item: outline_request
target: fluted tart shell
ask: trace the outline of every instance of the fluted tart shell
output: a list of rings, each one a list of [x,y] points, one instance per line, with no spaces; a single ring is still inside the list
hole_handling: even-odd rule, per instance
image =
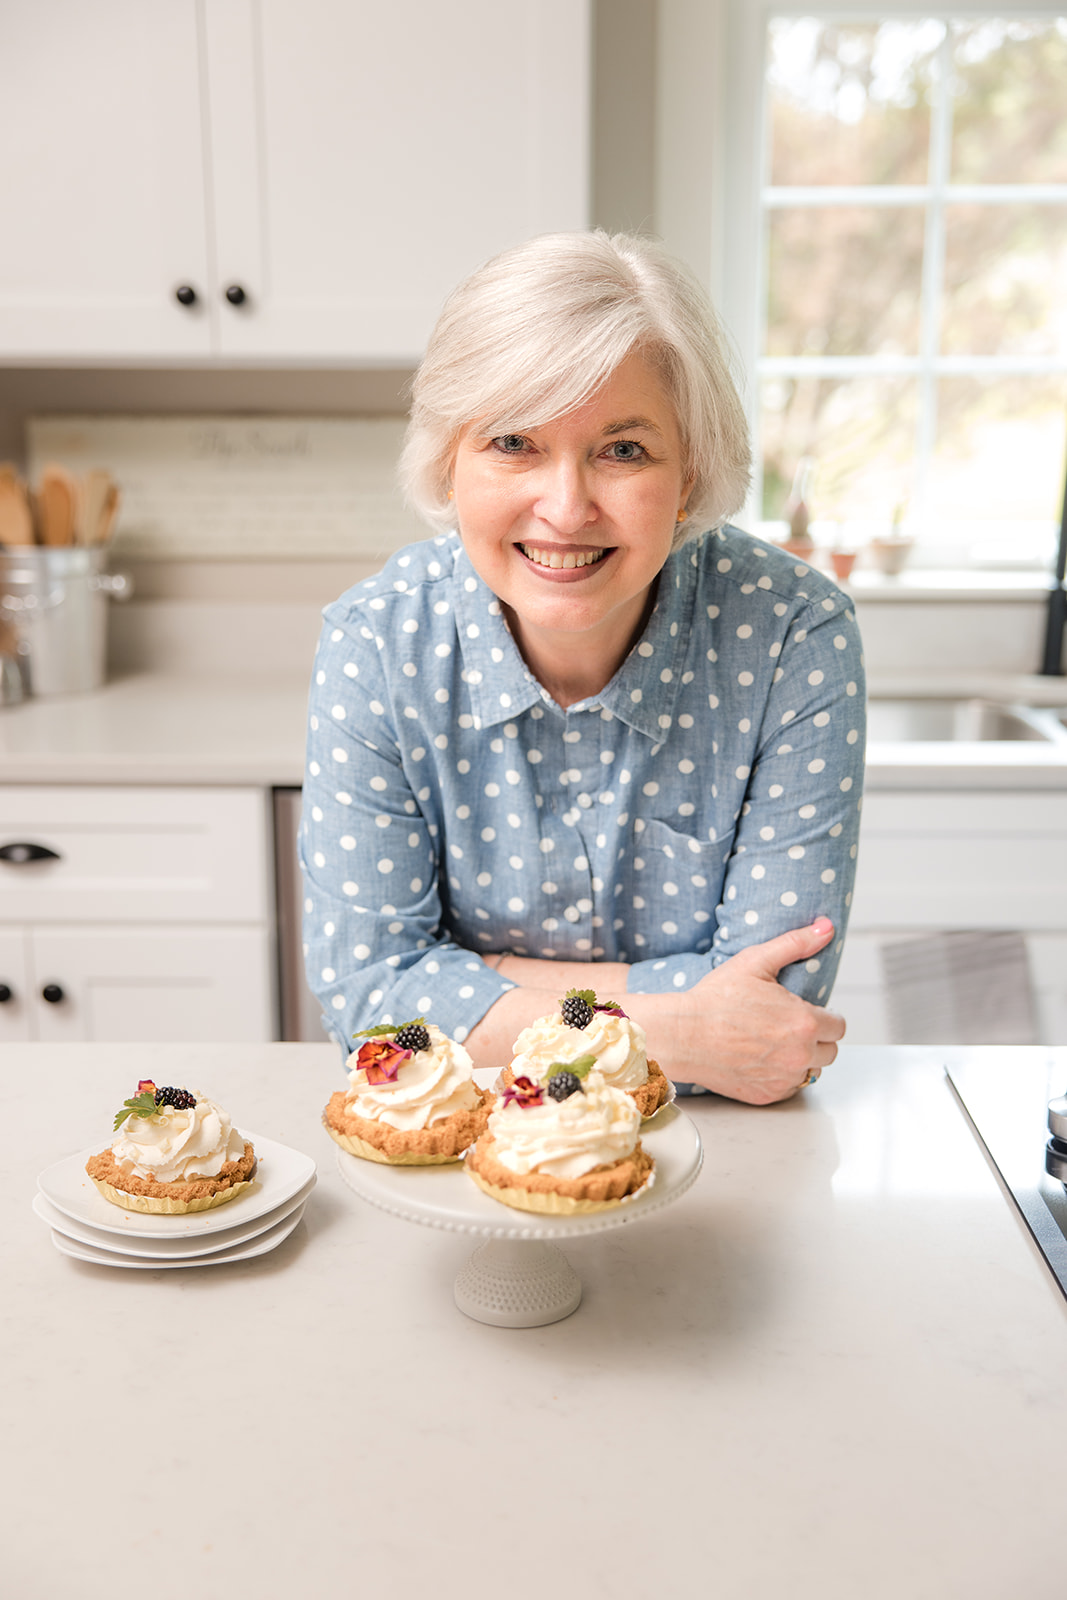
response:
[[[323,1114],[323,1122],[327,1132],[342,1148],[359,1157],[384,1164],[403,1165],[438,1165],[458,1162],[465,1151],[485,1132],[493,1098],[477,1088],[478,1103],[473,1109],[455,1112],[423,1129],[401,1130],[382,1122],[357,1116],[346,1108],[347,1092],[339,1089],[331,1097]]]
[[[163,1183],[151,1178],[142,1178],[118,1164],[110,1148],[90,1158],[85,1170],[105,1200],[129,1210],[145,1213],[176,1214],[206,1211],[231,1201],[251,1186],[256,1160],[252,1144],[246,1140],[242,1157],[226,1163],[215,1177],[200,1177],[178,1182]]]
[[[557,1215],[576,1215],[612,1209],[650,1182],[654,1171],[654,1162],[639,1141],[632,1152],[615,1163],[600,1165],[578,1178],[569,1179],[535,1171],[524,1175],[514,1173],[496,1158],[496,1143],[487,1132],[468,1152],[465,1164],[467,1173],[485,1193],[507,1205],[525,1211]]]

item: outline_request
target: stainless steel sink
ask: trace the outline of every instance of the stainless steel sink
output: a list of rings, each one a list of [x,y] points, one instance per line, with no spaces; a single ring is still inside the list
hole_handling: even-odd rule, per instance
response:
[[[965,741],[998,742],[1032,741],[1056,744],[1067,741],[1067,710],[1058,712],[976,698],[871,697],[868,706],[868,740],[873,741],[900,742],[921,741]]]

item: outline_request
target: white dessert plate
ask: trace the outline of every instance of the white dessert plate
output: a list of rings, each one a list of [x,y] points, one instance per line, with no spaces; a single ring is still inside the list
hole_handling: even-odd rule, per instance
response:
[[[172,1239],[147,1238],[109,1233],[73,1219],[53,1206],[40,1191],[35,1194],[32,1205],[33,1212],[50,1228],[77,1242],[116,1253],[155,1259],[202,1256],[231,1248],[268,1231],[305,1203],[317,1180],[314,1174],[310,1181],[292,1197],[270,1212],[214,1235]]]
[[[188,1239],[221,1233],[273,1211],[303,1188],[315,1173],[315,1162],[303,1153],[244,1129],[244,1137],[254,1145],[258,1164],[252,1187],[222,1206],[206,1212],[171,1215],[131,1212],[102,1198],[84,1169],[87,1160],[103,1148],[100,1142],[56,1163],[38,1176],[38,1188],[57,1210],[102,1232],[144,1239]]]
[[[694,1121],[675,1107],[664,1106],[641,1128],[641,1143],[656,1162],[654,1181],[625,1202],[609,1210],[568,1217],[522,1212],[495,1200],[479,1189],[460,1164],[416,1167],[390,1166],[358,1158],[337,1147],[337,1166],[344,1181],[360,1198],[397,1217],[446,1230],[510,1239],[555,1239],[611,1229],[642,1218],[679,1198],[697,1178],[704,1158],[700,1136]]]
[[[191,1257],[152,1258],[117,1253],[75,1240],[57,1230],[52,1230],[52,1242],[60,1253],[88,1263],[129,1269],[158,1270],[212,1266],[245,1260],[270,1252],[293,1231],[301,1219],[304,1209],[302,1205],[267,1231],[229,1250]]]

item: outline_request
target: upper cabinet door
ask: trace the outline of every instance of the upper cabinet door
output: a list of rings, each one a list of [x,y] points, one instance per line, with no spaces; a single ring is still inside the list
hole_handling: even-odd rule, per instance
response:
[[[38,0],[5,7],[0,55],[0,236],[0,359],[9,361],[199,358],[211,351],[217,306],[211,294],[196,0],[169,0],[160,6],[132,0]],[[182,305],[174,292],[184,285],[197,295],[191,306]]]
[[[407,364],[419,359],[447,291],[486,257],[537,232],[586,227],[589,214],[590,26],[588,0],[539,0],[536,5],[505,7],[496,0],[388,0],[207,0],[204,13],[218,275],[219,351],[226,357]]]

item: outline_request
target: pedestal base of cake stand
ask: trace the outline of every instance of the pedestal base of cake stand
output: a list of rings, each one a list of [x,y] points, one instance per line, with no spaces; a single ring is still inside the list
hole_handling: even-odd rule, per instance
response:
[[[563,1252],[551,1243],[490,1238],[477,1248],[455,1280],[454,1295],[456,1306],[470,1318],[495,1326],[514,1327],[542,1326],[566,1318],[578,1308],[583,1293],[580,1279]]]
[[[645,1218],[682,1196],[698,1176],[704,1158],[699,1133],[690,1118],[671,1104],[661,1109],[641,1130],[642,1143],[656,1163],[653,1183],[639,1194],[606,1211],[566,1217],[544,1216],[512,1209],[484,1194],[458,1165],[417,1167],[391,1166],[364,1160],[337,1149],[337,1166],[344,1181],[361,1199],[398,1218],[441,1230],[482,1236],[484,1240],[455,1279],[455,1305],[467,1316],[490,1325],[515,1328],[543,1326],[571,1315],[580,1305],[582,1289],[577,1273],[554,1242],[615,1229]]]

